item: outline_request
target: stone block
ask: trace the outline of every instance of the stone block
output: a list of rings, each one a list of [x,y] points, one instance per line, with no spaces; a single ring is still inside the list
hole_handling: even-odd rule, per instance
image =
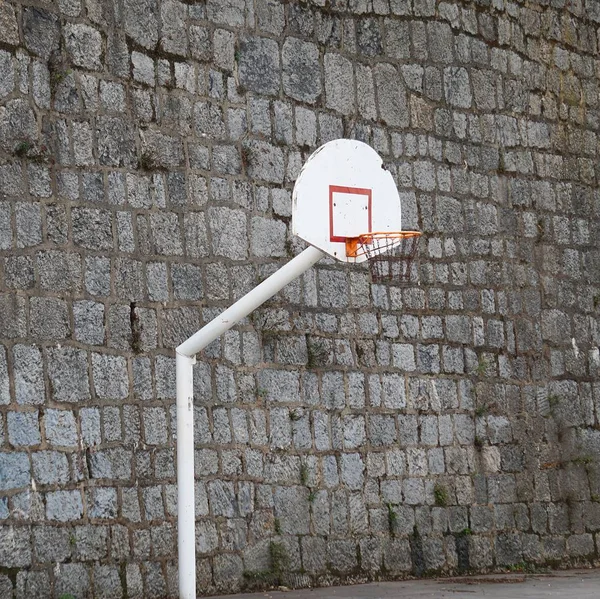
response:
[[[167,427],[166,414],[164,409],[159,407],[154,407],[152,408],[144,408],[142,412],[143,416],[144,434],[146,443],[150,445],[161,445],[167,443]]]
[[[33,297],[30,302],[30,332],[32,336],[42,340],[54,341],[66,338],[70,333],[70,327],[67,304],[65,301],[56,298],[46,297]]]
[[[221,554],[214,558],[213,567],[214,579],[217,589],[223,591],[235,591],[239,589],[243,575],[243,564],[242,560],[239,556],[232,554]]]
[[[46,440],[52,445],[58,447],[76,447],[78,443],[77,427],[74,415],[70,410],[62,410],[48,409],[45,413],[44,419]]]
[[[55,592],[58,597],[69,593],[75,597],[82,597],[87,596],[90,590],[90,579],[88,571],[85,565],[80,563],[68,563],[62,564],[58,572],[55,581]]]
[[[491,540],[487,537],[478,535],[472,535],[468,537],[469,557],[470,566],[476,568],[485,568],[491,566],[494,561],[493,548]]]
[[[341,540],[330,540],[327,544],[327,548],[328,562],[331,569],[335,572],[341,574],[350,572],[354,570],[358,567],[357,559],[356,542],[352,540]]]
[[[110,293],[110,258],[99,256],[86,257],[85,264],[85,271],[84,278],[86,291],[92,295],[103,296],[108,296]]]
[[[495,539],[496,562],[500,565],[506,565],[518,563],[522,562],[522,546],[521,535],[517,534],[498,534]]]
[[[5,294],[0,294],[0,334],[4,337],[9,339],[26,336],[26,326],[25,299],[13,293],[7,293]]]
[[[422,542],[423,552],[423,557],[425,564],[426,570],[438,570],[442,568],[446,565],[446,555],[445,546],[442,538],[438,538],[429,536],[423,538]]]
[[[13,236],[11,218],[11,205],[7,202],[0,202],[0,249],[5,250],[10,249],[13,245]],[[7,177],[6,177],[4,172],[0,169],[0,176],[4,185]]]
[[[282,149],[265,141],[252,141],[245,143],[243,150],[247,161],[247,174],[253,179],[270,183],[282,184],[284,179],[284,157]]]
[[[237,512],[237,503],[233,483],[225,481],[214,480],[208,484],[208,489],[211,511],[216,516],[226,516],[230,518],[234,517]]]
[[[355,99],[353,70],[351,62],[339,54],[327,53],[324,60],[325,78],[325,92],[326,106],[343,114],[350,114],[354,112],[356,103]]]
[[[106,354],[92,353],[92,369],[95,393],[102,399],[123,399],[129,395],[129,378],[127,370],[126,360],[123,357]]]
[[[365,422],[363,416],[345,416],[343,420],[344,432],[344,448],[349,449],[355,449],[361,447],[364,443],[366,439],[365,430]]]
[[[23,290],[32,288],[34,285],[34,271],[33,260],[28,256],[10,256],[6,258],[4,265],[5,281],[7,287],[11,289],[19,289]]]
[[[124,167],[133,167],[137,166],[137,160],[134,131],[133,126],[124,119],[120,117],[107,117],[98,117],[96,120],[96,132],[98,148],[98,157],[100,164],[107,166]]]
[[[61,522],[78,521],[83,515],[83,504],[80,490],[73,491],[54,491],[46,494],[46,519]]]
[[[38,599],[51,599],[51,583],[49,573],[45,571],[25,571],[23,570],[17,573],[16,582],[16,599],[25,599],[31,597]],[[4,591],[0,589],[0,593]],[[12,593],[12,584],[11,591]]]
[[[183,251],[179,220],[176,214],[172,213],[159,213],[150,215],[150,223],[154,247],[157,254],[168,256],[174,256],[182,255]]]
[[[67,347],[49,348],[48,353],[48,373],[51,384],[52,397],[55,401],[74,402],[83,401],[90,398],[87,352],[78,349]]]
[[[96,408],[83,408],[80,412],[80,417],[81,437],[84,445],[89,446],[99,445],[101,441],[100,414],[99,410]]]
[[[160,12],[161,21],[160,32],[160,46],[164,51],[182,56],[186,56],[188,52],[188,36],[184,34],[188,12],[187,5],[173,0],[169,0],[160,4]]]
[[[10,390],[10,385],[6,352],[5,348],[2,346],[0,346],[0,405],[4,405],[9,404],[11,399]]]
[[[99,599],[109,599],[121,597],[123,591],[121,581],[119,568],[115,566],[103,565],[94,565],[94,584],[95,596]]]
[[[80,342],[92,345],[103,345],[105,337],[104,324],[104,305],[100,303],[86,300],[73,303],[74,329],[75,338]]]
[[[223,112],[220,106],[213,102],[197,102],[194,107],[194,119],[195,129],[198,135],[205,137],[209,136],[210,138],[223,139],[226,137],[225,132],[226,134]]]
[[[10,411],[7,415],[8,441],[14,447],[29,447],[37,445],[41,443],[41,439],[39,421],[39,415],[37,411],[33,412],[16,412]]]
[[[90,472],[91,478],[109,479],[113,478],[123,480],[129,479],[131,475],[131,451],[118,447],[108,449],[92,453],[90,457]]]
[[[570,320],[567,314],[559,310],[554,309],[552,310],[543,310],[541,316],[541,330],[543,339],[551,342],[560,344],[564,343],[566,339],[570,339],[572,335]]]
[[[40,8],[32,7],[27,7],[23,12],[23,35],[26,47],[30,51],[47,60],[54,51],[58,49],[60,40],[60,26],[59,19],[57,15]]]
[[[386,539],[383,543],[383,563],[387,571],[394,574],[401,574],[410,571],[412,567],[411,552],[410,546],[408,540],[404,539]]]
[[[38,484],[55,485],[65,485],[69,480],[69,465],[65,454],[54,451],[40,451],[32,454],[33,471],[34,477]]]
[[[240,83],[249,90],[261,94],[278,95],[280,87],[280,70],[281,70],[278,44],[273,40],[266,38],[255,37],[241,41],[239,55],[239,71]]]
[[[41,221],[41,211],[39,203],[17,203],[15,206],[15,219],[16,227],[17,247],[24,248],[40,244],[42,240]]]
[[[42,525],[33,528],[33,546],[35,558],[38,563],[62,563],[71,557],[72,549],[72,545],[69,540],[70,535],[68,529],[51,526]]]
[[[427,374],[432,373],[440,373],[440,367],[439,346],[434,344],[424,345],[417,345],[417,366],[420,371]]]
[[[303,41],[289,36],[284,42],[282,50],[283,84],[284,92],[290,97],[303,102],[314,104],[321,94],[322,90],[321,70],[319,62],[319,50],[315,44]]]
[[[173,286],[173,295],[176,300],[200,300],[203,296],[203,290],[202,273],[199,267],[189,264],[172,264],[171,275]]]
[[[283,449],[289,447],[292,442],[292,432],[290,414],[287,408],[273,408],[269,410],[269,420],[271,432],[270,433],[269,442],[272,448],[277,449]]]
[[[573,535],[568,537],[566,546],[568,554],[573,557],[589,557],[595,555],[595,548],[592,534],[582,534],[578,535]]]
[[[3,4],[0,8],[0,38],[4,40],[7,44],[15,46],[19,44],[19,32],[14,7],[8,4]],[[29,35],[31,39],[31,34],[29,34]]]
[[[162,495],[160,486],[156,485],[156,486],[145,487],[142,491],[142,502],[144,518],[149,521],[156,520],[162,520],[164,517],[164,509]]]
[[[374,446],[383,446],[392,445],[396,442],[397,436],[395,419],[393,416],[375,415],[370,415],[368,422],[368,432],[369,442]]]
[[[327,562],[327,542],[321,537],[305,536],[301,538],[302,550],[302,564],[305,570],[311,574],[315,574],[325,570]]]
[[[37,127],[35,115],[25,100],[19,99],[7,101],[3,111],[0,115],[0,147],[9,152],[13,152],[16,145],[23,140],[37,140]]]
[[[100,251],[113,249],[112,214],[108,211],[96,209],[78,208],[73,208],[71,212],[72,220],[73,239],[75,244],[88,249]]]
[[[344,484],[351,490],[361,490],[364,482],[364,471],[365,467],[361,455],[357,453],[343,453],[340,458],[341,474],[341,478]]]
[[[456,438],[461,445],[472,445],[475,437],[475,428],[473,420],[470,416],[458,414],[454,416],[454,427]]]
[[[318,290],[318,294],[320,305],[324,308],[340,308],[348,305],[348,298],[349,294],[348,283],[348,279],[345,273],[331,270],[320,270],[318,273],[318,279],[319,285]]]
[[[407,127],[409,124],[409,114],[406,90],[403,83],[401,76],[393,65],[384,63],[379,63],[374,69],[375,86],[377,91],[379,117],[388,125],[394,127]]]
[[[99,31],[87,25],[79,23],[67,23],[63,30],[63,35],[67,52],[70,59],[74,65],[92,70],[98,70],[102,68],[101,58],[102,52],[102,37]]]
[[[259,257],[281,257],[287,254],[286,248],[287,230],[286,224],[280,221],[261,217],[253,217],[251,221],[251,238],[250,247],[253,255]]]
[[[280,370],[262,369],[257,375],[257,386],[261,395],[269,402],[281,402],[283,403],[300,401],[300,383],[298,374],[291,371]]]
[[[245,11],[246,9],[244,0],[227,0],[225,3],[220,0],[208,0],[206,4],[206,12],[209,21],[230,27],[239,27],[245,25]]]
[[[309,534],[310,516],[309,511],[310,505],[308,499],[308,488],[295,486],[297,487],[276,487],[274,497],[274,501],[275,517],[279,519],[281,527],[283,533],[292,534]]]
[[[248,245],[247,222],[246,214],[241,210],[234,210],[224,207],[215,207],[209,209],[209,225],[212,236],[212,248],[215,255],[221,256],[235,260],[242,260],[247,258],[248,254]]]
[[[19,526],[21,527],[5,526],[0,526],[0,563],[6,568],[23,568],[31,565],[31,531],[29,527]]]
[[[31,479],[29,459],[27,453],[15,452],[2,452],[0,455],[0,491],[5,491],[29,486]]]
[[[406,504],[411,505],[419,505],[427,503],[424,482],[422,479],[416,478],[406,478],[403,482],[403,493]]]
[[[124,23],[126,33],[142,46],[149,49],[153,49],[156,45],[158,41],[159,17],[158,2],[155,0],[138,0],[128,3],[124,8]]]

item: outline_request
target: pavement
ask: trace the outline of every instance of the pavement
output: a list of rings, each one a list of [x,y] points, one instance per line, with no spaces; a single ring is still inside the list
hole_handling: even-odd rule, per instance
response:
[[[513,574],[487,575],[467,577],[372,583],[359,585],[283,591],[264,591],[256,593],[221,596],[217,599],[426,599],[543,599],[550,598],[573,599],[600,599],[600,569],[588,570],[557,571],[543,574]]]

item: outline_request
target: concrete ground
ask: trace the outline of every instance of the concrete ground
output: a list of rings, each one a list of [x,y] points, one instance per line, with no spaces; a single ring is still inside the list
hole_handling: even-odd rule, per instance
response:
[[[548,598],[581,599],[600,599],[600,570],[578,570],[574,571],[559,571],[546,574],[523,574],[487,575],[470,577],[375,583],[351,586],[283,591],[265,591],[256,593],[222,596],[218,599],[426,599],[476,599],[480,598],[501,599],[544,599]]]

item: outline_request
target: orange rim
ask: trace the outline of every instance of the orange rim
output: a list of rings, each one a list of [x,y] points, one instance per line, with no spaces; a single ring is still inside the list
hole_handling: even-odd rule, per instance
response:
[[[422,233],[418,231],[399,231],[395,232],[374,232],[366,233],[354,238],[346,238],[346,255],[349,257],[357,257],[366,253],[362,246],[369,245],[375,240],[384,239],[398,240],[422,236]]]

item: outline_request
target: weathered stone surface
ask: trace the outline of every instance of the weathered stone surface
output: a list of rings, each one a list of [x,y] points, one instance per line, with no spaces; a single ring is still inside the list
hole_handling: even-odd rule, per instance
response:
[[[354,81],[352,63],[339,54],[327,53],[324,58],[325,90],[325,97],[327,107],[347,115],[355,110],[355,100]]]
[[[0,98],[4,97],[14,90],[14,69],[11,55],[8,52],[0,51]]]
[[[129,2],[124,6],[125,26],[126,33],[145,48],[152,49],[158,41],[158,34],[159,24],[158,15],[159,9],[157,0],[137,0],[134,2]]]
[[[453,67],[444,68],[444,83],[446,100],[449,105],[460,108],[470,108],[472,100],[472,95],[468,73],[465,68]]]
[[[116,117],[103,117],[96,120],[96,133],[98,141],[98,150],[100,163],[104,165],[132,167],[137,164],[133,126],[123,119]]]
[[[125,358],[106,354],[92,353],[92,373],[95,391],[98,396],[105,399],[122,399],[126,397],[129,391],[129,378],[127,372]]]
[[[281,149],[266,142],[257,141],[249,143],[245,149],[247,155],[248,169],[248,173],[252,178],[268,182],[282,184],[284,177],[284,157]]]
[[[456,0],[320,2],[140,0],[61,0],[29,6],[6,0],[0,4],[0,518],[0,597],[166,598],[177,593],[174,519],[177,513],[175,371],[174,348],[305,248],[292,234],[293,184],[311,151],[334,138],[366,141],[379,153],[400,189],[403,227],[422,230],[411,284],[374,283],[366,267],[323,259],[204,349],[194,369],[197,580],[199,593],[236,592],[268,572],[282,584],[304,587],[350,577],[379,578],[533,564],[588,562],[597,554],[600,526],[596,464],[600,454],[598,284],[598,76],[597,3],[478,1],[476,7]],[[380,201],[374,193],[374,223]]]
[[[378,98],[378,110],[380,118],[388,125],[394,127],[404,127],[408,126],[409,120],[409,115],[406,91],[403,85],[401,77],[393,65],[383,63],[376,66],[374,70],[375,85]]]
[[[52,409],[45,412],[45,435],[48,442],[54,446],[76,447],[78,444],[78,436],[75,418],[73,413],[69,410],[56,410]]]
[[[23,99],[14,99],[9,101],[3,106],[0,107],[0,143],[3,150],[12,153],[19,143],[36,141],[38,136],[36,119],[34,113],[28,104]]]
[[[0,562],[9,568],[15,568],[27,566],[31,564],[31,548],[30,541],[31,531],[29,527],[22,527],[2,526],[0,537]]]
[[[95,28],[80,24],[67,24],[63,31],[66,49],[71,61],[77,66],[93,70],[101,69],[102,39],[101,34]]]
[[[83,505],[80,491],[57,491],[46,494],[46,513],[48,520],[64,522],[78,520],[81,518],[83,511]]]
[[[17,22],[14,7],[7,3],[3,3],[0,7],[0,36],[4,41],[6,43],[15,46],[19,44],[19,35]]]
[[[27,453],[15,452],[6,453],[4,452],[0,454],[0,464],[3,468],[0,468],[0,490],[4,491],[28,486],[30,483],[30,465]]]
[[[8,412],[7,417],[8,441],[14,448],[33,446],[37,445],[41,442],[41,438],[39,422],[39,415],[36,410],[35,412]]]
[[[310,521],[309,512],[308,489],[300,487],[280,487],[275,489],[274,500],[275,517],[279,519],[281,527],[283,533],[290,534],[308,534]]]
[[[266,38],[253,37],[242,41],[240,45],[239,68],[240,83],[250,90],[260,94],[277,95],[280,87],[280,66],[279,49],[276,41]]]
[[[283,78],[283,89],[288,96],[304,102],[313,103],[318,99],[322,91],[321,74],[321,68],[319,62],[319,51],[316,45],[293,38],[287,38],[282,48]]]
[[[23,35],[27,49],[47,60],[53,52],[57,50],[59,46],[60,37],[59,20],[56,14],[47,11],[41,8],[33,7],[27,7],[23,12]]]
[[[245,213],[239,210],[233,210],[224,207],[222,208],[213,208],[209,209],[209,224],[212,235],[212,247],[214,254],[238,260],[245,259],[248,253],[247,238],[247,223]]]
[[[258,217],[254,217],[251,223],[251,250],[252,254],[259,257],[274,256],[284,256],[286,253],[286,234],[287,230],[284,222]]]

